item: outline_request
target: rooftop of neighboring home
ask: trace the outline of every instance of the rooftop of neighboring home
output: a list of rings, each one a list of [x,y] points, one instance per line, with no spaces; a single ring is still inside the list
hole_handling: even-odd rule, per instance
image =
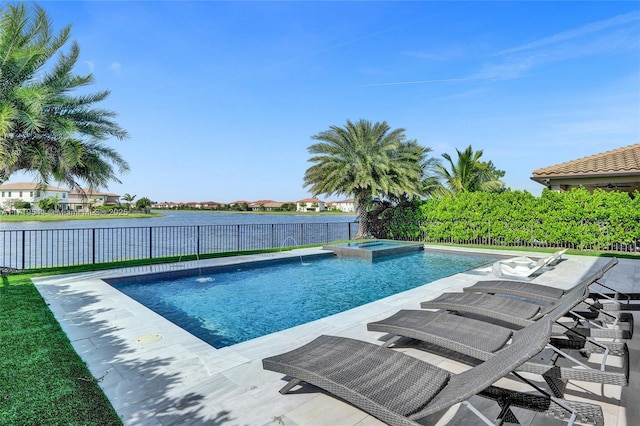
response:
[[[533,177],[585,176],[604,175],[619,175],[640,174],[640,143],[593,155],[539,169],[533,171]]]
[[[0,185],[0,190],[7,191],[28,191],[37,190],[44,191],[69,192],[69,190],[49,185],[44,185],[31,182],[16,182],[14,183],[7,183]]]
[[[533,171],[531,179],[553,190],[564,191],[579,187],[583,187],[591,191],[598,189],[623,191],[633,195],[635,191],[640,189],[640,144],[631,145],[539,169]]]

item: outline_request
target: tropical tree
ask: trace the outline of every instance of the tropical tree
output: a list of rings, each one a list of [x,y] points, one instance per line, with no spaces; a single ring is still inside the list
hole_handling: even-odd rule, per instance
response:
[[[135,206],[137,210],[141,210],[150,208],[152,204],[152,202],[149,198],[145,197],[143,197],[137,200]]]
[[[433,192],[440,195],[451,193],[484,191],[489,192],[498,192],[504,190],[504,183],[500,180],[506,172],[496,169],[491,161],[485,162],[479,161],[483,154],[482,149],[474,152],[470,144],[464,151],[456,150],[458,157],[455,163],[450,155],[446,153],[441,155],[448,162],[450,169],[441,164],[436,165],[435,169],[442,181],[439,187],[433,188]]]
[[[128,193],[126,193],[120,198],[126,203],[126,207],[129,209],[131,209],[131,204],[134,200],[136,197],[136,195],[132,195]]]
[[[392,130],[386,122],[372,124],[369,120],[360,120],[354,123],[348,120],[345,127],[332,126],[328,129],[311,137],[318,142],[307,148],[312,156],[309,161],[314,164],[307,169],[304,178],[304,187],[309,186],[314,196],[321,194],[352,197],[356,201],[359,219],[359,228],[356,238],[370,237],[370,233],[367,214],[374,197],[383,197],[403,194],[420,195],[424,158],[428,150],[413,140],[407,141],[403,128]]]
[[[93,83],[93,75],[76,75],[72,71],[79,57],[79,48],[76,42],[71,42],[67,53],[59,52],[70,39],[70,25],[55,33],[45,11],[37,5],[19,5],[2,4],[0,8],[0,184],[17,171],[32,172],[43,185],[52,180],[67,183],[70,188],[81,189],[83,185],[91,188],[106,187],[109,181],[119,181],[116,174],[128,171],[128,164],[116,151],[102,144],[108,138],[126,139],[129,135],[114,121],[115,113],[94,106],[109,96],[109,91],[73,96],[73,91]]]
[[[46,211],[57,210],[60,204],[60,199],[59,201],[58,195],[39,200],[38,203],[38,207],[42,210]]]

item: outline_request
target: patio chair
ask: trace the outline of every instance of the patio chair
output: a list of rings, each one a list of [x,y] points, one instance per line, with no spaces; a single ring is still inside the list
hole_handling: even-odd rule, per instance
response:
[[[552,304],[572,289],[566,290],[555,287],[527,282],[508,280],[485,280],[464,288],[464,292],[493,294],[514,296],[534,301]],[[615,303],[610,300],[620,301],[621,297],[618,293],[614,298],[599,293],[608,300],[604,303],[591,292],[589,298],[593,299],[593,304],[584,300],[572,310],[575,315],[579,315],[582,319],[589,321],[596,320],[614,326],[620,323],[626,323],[631,335],[633,331],[634,318],[632,314],[627,312],[609,312],[615,310],[604,308]],[[587,279],[578,284],[589,287],[593,293],[593,285],[609,288],[600,282],[601,277],[591,282]],[[619,262],[614,257],[601,268],[603,276]],[[628,299],[621,304],[628,307],[622,310],[629,310],[640,309],[640,305],[630,303],[630,296],[624,295]]]
[[[487,424],[493,424],[466,400],[477,394],[496,400],[502,409],[498,418],[508,422],[517,421],[510,408],[519,407],[537,411],[572,423],[574,420],[599,425],[603,424],[602,410],[599,405],[562,400],[545,392],[514,372],[516,368],[544,348],[549,339],[550,321],[542,320],[529,327],[523,334],[521,340],[498,351],[494,357],[460,374],[455,374],[408,355],[377,345],[343,337],[321,336],[303,346],[286,353],[263,359],[263,368],[286,375],[290,381],[279,391],[284,394],[303,382],[314,385],[340,398],[392,426],[418,425],[417,421],[426,419],[436,415],[458,403],[462,403]],[[497,381],[511,373],[533,386],[540,394],[523,393],[491,386]]]
[[[441,309],[456,312],[462,315],[471,315],[495,319],[512,326],[525,327],[547,314],[562,300],[568,298],[573,301],[575,306],[584,301],[589,295],[589,285],[603,276],[604,272],[602,269],[589,276],[559,299],[547,305],[542,305],[512,297],[505,297],[498,295],[465,292],[453,293],[444,293],[435,299],[423,302],[419,305],[424,309]],[[618,322],[611,328],[596,321],[588,319],[573,310],[569,310],[566,314],[576,321],[576,326],[573,330],[585,336],[601,338],[620,338],[627,339],[632,337],[633,329],[633,322]],[[565,332],[560,326],[553,326],[553,332],[561,334]]]
[[[484,280],[463,289],[464,292],[475,292],[495,294],[504,294],[547,303],[553,303],[565,294],[569,290],[564,290],[556,287],[548,286],[535,283],[512,280]],[[614,258],[601,268],[603,275],[618,263],[618,259]],[[587,281],[583,281],[577,285],[586,285]],[[601,277],[588,284],[597,283]]]
[[[448,357],[461,355],[455,358],[467,363],[472,362],[468,357],[481,361],[486,361],[510,342],[517,343],[523,330],[516,330],[490,323],[449,313],[420,310],[402,310],[387,318],[367,324],[368,331],[383,332],[393,336],[384,342],[384,346],[389,347],[395,344],[403,337],[415,339],[428,344],[425,350],[444,353]],[[626,344],[622,342],[612,342],[602,343],[587,339],[575,339],[551,338],[546,347],[545,357],[537,356],[519,366],[517,370],[541,375],[557,397],[561,397],[568,380],[575,380],[624,386],[628,385],[629,375],[629,352]],[[561,316],[563,308],[570,309],[567,305],[557,307],[556,313],[550,312],[549,320],[554,320],[558,312]],[[615,355],[620,366],[611,366],[607,364],[608,355]],[[600,363],[591,363],[587,359],[594,354],[602,355]],[[558,366],[558,357],[562,357],[570,366]],[[552,363],[546,358],[550,350],[552,354]],[[581,361],[582,356],[588,358]]]

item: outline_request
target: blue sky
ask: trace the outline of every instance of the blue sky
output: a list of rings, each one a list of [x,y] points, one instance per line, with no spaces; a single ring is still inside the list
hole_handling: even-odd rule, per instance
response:
[[[484,151],[483,159],[506,171],[504,179],[508,187],[540,194],[542,186],[530,180],[533,170],[640,142],[640,3],[608,1],[393,2],[209,1],[40,1],[58,28],[71,23],[73,39],[80,44],[81,54],[75,73],[94,73],[95,81],[90,91],[111,90],[111,96],[101,105],[118,113],[118,122],[131,134],[129,141],[108,141],[129,161],[132,170],[108,190],[148,197],[155,201],[230,201],[268,199],[292,202],[312,195],[302,186],[313,135],[349,120],[386,121],[393,128],[405,128],[407,137],[433,149],[433,157],[471,147]],[[14,175],[10,181],[33,180],[31,176]],[[333,200],[343,197],[321,195],[320,199]]]

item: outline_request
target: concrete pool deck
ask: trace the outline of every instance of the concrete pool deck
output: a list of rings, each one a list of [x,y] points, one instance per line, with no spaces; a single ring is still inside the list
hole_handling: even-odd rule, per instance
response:
[[[322,334],[345,336],[380,344],[384,334],[366,331],[366,323],[387,317],[401,309],[418,309],[421,301],[431,299],[446,291],[459,291],[481,279],[492,279],[487,268],[468,271],[329,317],[225,348],[215,349],[106,284],[103,279],[117,276],[172,271],[184,267],[194,268],[319,253],[321,249],[301,249],[287,252],[213,259],[179,264],[151,266],[38,278],[33,281],[78,353],[89,367],[125,425],[322,425],[367,426],[384,424],[358,409],[308,385],[288,395],[280,395],[278,391],[286,383],[281,374],[262,370],[261,360],[265,357],[284,352],[299,346]],[[568,386],[566,398],[590,401],[602,404],[606,426],[633,424],[640,418],[639,366],[640,338],[636,337],[629,343],[631,362],[630,387],[573,383]],[[569,288],[591,269],[602,265],[609,259],[568,255],[565,260],[532,281],[543,284],[562,283]],[[604,282],[620,291],[640,293],[640,260],[620,259],[618,265],[609,272]],[[455,406],[439,419],[438,424],[480,424],[467,408]],[[456,362],[407,346],[400,350],[455,372],[465,368]],[[473,403],[489,417],[497,415],[496,405],[474,396]],[[524,425],[553,424],[549,419],[525,414],[520,419]],[[510,251],[454,249],[460,251],[514,256],[535,254]]]

